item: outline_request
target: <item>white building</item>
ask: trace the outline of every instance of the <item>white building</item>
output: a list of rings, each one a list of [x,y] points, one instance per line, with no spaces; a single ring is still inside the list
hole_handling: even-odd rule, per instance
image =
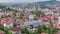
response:
[[[58,18],[58,24],[60,24],[60,15]]]

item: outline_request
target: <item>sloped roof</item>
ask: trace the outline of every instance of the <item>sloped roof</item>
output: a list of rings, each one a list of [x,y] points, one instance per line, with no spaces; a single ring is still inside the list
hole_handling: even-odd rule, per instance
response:
[[[21,27],[13,27],[12,30],[15,31],[21,31]]]
[[[26,22],[24,24],[24,26],[32,25],[36,26],[43,25],[45,24],[42,22],[40,22],[36,20],[28,22]]]
[[[1,30],[0,29],[0,34],[5,34],[5,32]]]

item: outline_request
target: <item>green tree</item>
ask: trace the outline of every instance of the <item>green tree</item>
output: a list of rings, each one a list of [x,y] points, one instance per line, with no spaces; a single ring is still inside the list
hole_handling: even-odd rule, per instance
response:
[[[24,15],[22,12],[19,17],[20,18],[22,19]]]
[[[0,5],[0,9],[2,9],[6,7],[7,6]]]
[[[15,23],[14,22],[13,27],[16,27],[18,25]]]
[[[21,32],[23,33],[21,34],[29,34],[29,32],[27,28],[23,28]]]
[[[2,25],[0,25],[0,30],[4,31],[6,34],[12,34],[12,30],[11,30],[7,28]],[[11,32],[10,33],[10,31],[11,31]]]
[[[40,11],[33,11],[32,13],[38,16],[42,15],[43,17],[45,15],[44,12]]]
[[[35,18],[34,16],[34,20],[37,20],[36,16]]]

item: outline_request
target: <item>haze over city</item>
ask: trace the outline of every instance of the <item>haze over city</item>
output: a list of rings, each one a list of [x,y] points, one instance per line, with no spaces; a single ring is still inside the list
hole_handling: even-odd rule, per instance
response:
[[[0,3],[24,3],[33,2],[44,1],[50,1],[48,0],[0,0]],[[56,0],[59,1],[60,1],[60,0]]]

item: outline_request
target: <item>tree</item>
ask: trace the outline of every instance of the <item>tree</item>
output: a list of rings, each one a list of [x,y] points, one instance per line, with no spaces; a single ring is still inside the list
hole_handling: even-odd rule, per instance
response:
[[[12,30],[9,29],[0,24],[0,30],[4,31],[6,34],[12,34]],[[11,31],[11,32],[10,33],[10,31]]]
[[[29,32],[27,28],[25,28],[27,27],[23,28],[21,32],[23,33],[21,34],[29,34]]]
[[[32,13],[38,16],[42,15],[43,17],[45,15],[44,12],[40,11],[33,11]]]
[[[39,34],[43,33],[48,34],[55,34],[59,31],[55,28],[51,29],[53,28],[48,28],[44,25],[40,26],[39,26],[35,32],[31,32],[27,30],[29,29],[25,28],[23,28],[21,32],[23,33],[21,34]]]
[[[13,27],[16,27],[18,25],[15,23],[14,22]]]
[[[4,15],[6,16],[1,17],[3,18],[7,18],[9,16]]]
[[[35,18],[34,16],[34,20],[37,20],[36,16]]]
[[[0,4],[0,9],[5,8],[5,6],[1,5]]]
[[[19,18],[23,19],[22,18],[24,15],[22,12],[19,17]]]

